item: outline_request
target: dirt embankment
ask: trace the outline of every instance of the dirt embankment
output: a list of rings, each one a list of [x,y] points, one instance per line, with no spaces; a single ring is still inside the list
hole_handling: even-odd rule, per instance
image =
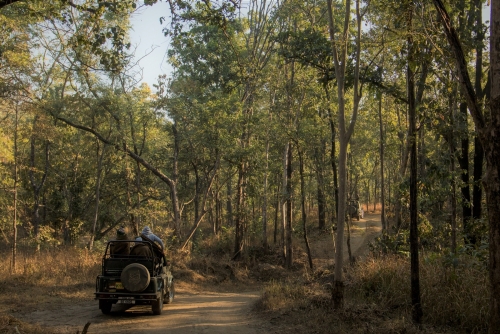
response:
[[[58,303],[40,305],[36,310],[24,310],[23,315],[15,314],[21,319],[28,322],[50,327],[55,333],[75,333],[82,330],[86,322],[92,322],[87,333],[188,333],[237,333],[241,334],[272,333],[278,324],[265,322],[251,311],[260,296],[260,291],[256,288],[242,288],[228,287],[224,292],[194,292],[189,286],[183,286],[181,282],[177,282],[177,292],[174,302],[164,306],[162,315],[153,316],[149,306],[140,306],[128,307],[124,305],[114,305],[110,315],[103,315],[98,308],[97,301],[93,300],[93,290],[88,288],[88,300],[75,302],[70,300],[62,300]],[[354,221],[351,230],[351,251],[353,256],[360,257],[367,253],[369,242],[379,234],[381,229],[379,215],[369,214],[359,221]],[[334,242],[331,234],[325,233],[321,235],[312,236],[310,241],[315,267],[327,266],[333,264],[333,248]],[[347,245],[344,244],[345,259],[348,259]]]

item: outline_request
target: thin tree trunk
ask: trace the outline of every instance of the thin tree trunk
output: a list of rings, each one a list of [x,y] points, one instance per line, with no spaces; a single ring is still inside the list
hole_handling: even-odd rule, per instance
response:
[[[237,198],[236,204],[237,204],[236,214],[235,221],[235,240],[233,260],[236,260],[241,258],[244,245],[244,210],[244,200],[245,168],[245,163],[242,161],[240,161],[239,171],[238,175]]]
[[[94,218],[92,230],[89,242],[88,243],[88,250],[92,250],[95,237],[96,230],[98,219],[99,212],[100,192],[101,179],[102,169],[102,163],[105,152],[105,145],[103,145],[102,153],[99,155],[99,141],[97,141],[97,170],[95,190],[95,205]]]
[[[338,201],[339,203],[338,194],[338,179],[336,161],[336,133],[334,121],[334,116],[332,111],[330,107],[328,107],[328,113],[329,123],[331,132],[331,136],[330,143],[331,141],[330,159],[333,175],[334,199],[335,210],[334,211],[335,214],[334,217],[337,217],[338,209]],[[331,100],[327,85],[323,85],[327,102],[330,103]]]
[[[16,103],[15,110],[15,114],[14,137],[14,187],[13,185],[14,199],[13,232],[12,252],[12,256],[11,269],[12,273],[16,273],[17,267],[17,215],[18,193],[17,189],[18,179],[18,125],[19,115],[18,106]]]
[[[420,324],[422,319],[423,313],[421,303],[419,272],[418,226],[417,186],[417,163],[416,120],[415,91],[414,82],[414,74],[411,67],[414,61],[414,49],[412,31],[412,27],[413,5],[412,0],[409,0],[408,17],[408,52],[407,79],[409,110],[409,124],[410,132],[409,137],[411,145],[410,154],[410,244],[411,266],[411,289],[412,311],[412,318],[415,323]]]
[[[329,112],[329,120],[331,132],[331,150],[330,159],[333,175],[334,198],[335,206],[334,215],[335,219],[338,215],[339,192],[338,182],[338,178],[336,162],[336,135],[335,126],[333,120],[333,116],[331,110]]]
[[[326,220],[326,203],[324,189],[325,185],[324,178],[323,160],[322,158],[325,152],[325,145],[326,144],[322,143],[321,148],[321,153],[317,148],[315,153],[317,164],[317,191],[318,213],[318,230],[325,230]]]
[[[482,27],[483,22],[482,15],[482,1],[478,0],[474,0],[475,14],[475,27],[474,27],[476,38],[476,54],[475,89],[476,96],[479,103],[482,104],[484,95],[482,87],[483,69],[483,61],[484,33]],[[482,208],[482,189],[481,182],[483,171],[484,151],[478,135],[476,134],[474,138],[474,144],[473,177],[474,181],[473,186],[473,191],[472,216],[475,221],[481,218]]]
[[[282,255],[283,263],[286,263],[287,253],[285,237],[286,232],[287,213],[286,209],[287,197],[288,197],[287,190],[287,173],[288,151],[289,145],[287,143],[283,152],[283,158],[282,162],[283,166],[282,177],[282,199],[281,206],[282,218],[281,227],[282,225],[281,232],[281,243]]]
[[[292,164],[292,145],[290,142],[288,146],[287,165],[287,183],[286,190],[287,194],[286,209],[287,214],[286,225],[286,233],[285,237],[286,247],[286,259],[285,266],[287,269],[291,269],[293,262],[292,234],[292,197],[292,171],[293,173]]]
[[[313,264],[311,252],[308,239],[307,228],[307,215],[305,205],[305,191],[304,170],[304,166],[303,155],[300,149],[298,147],[299,163],[299,168],[301,183],[301,202],[302,216],[303,232],[304,240],[308,257],[309,266],[312,271],[313,268]]]
[[[277,187],[276,194],[275,209],[274,214],[275,212],[274,223],[273,243],[275,246],[277,242],[278,226],[279,226],[278,221],[278,214],[280,206],[280,193],[279,178],[279,174],[277,174]]]
[[[470,192],[469,179],[469,143],[468,134],[462,134],[461,147],[461,154],[458,160],[461,168],[462,185],[461,189],[462,199],[462,213],[464,236],[464,242],[467,244],[475,244],[474,238],[472,234],[472,228],[471,223],[472,213]],[[467,103],[460,103],[460,120],[462,124],[460,127],[467,129]]]
[[[457,247],[457,207],[456,184],[455,172],[456,167],[455,166],[456,152],[455,137],[454,133],[455,129],[455,113],[456,102],[453,100],[456,95],[456,89],[454,89],[454,94],[449,98],[450,120],[450,136],[449,140],[450,152],[450,175],[452,175],[451,182],[452,191],[451,196],[451,252],[456,255]]]
[[[350,214],[348,217],[348,219],[346,219],[347,233],[347,245],[349,262],[352,264],[354,263],[354,259],[352,255],[351,244],[351,233],[350,226],[351,228],[352,218]]]
[[[380,143],[379,150],[380,148],[380,165],[381,187],[381,217],[382,229],[383,233],[387,232],[387,226],[385,208],[385,190],[384,167],[384,133],[383,129],[382,110],[382,94],[383,93],[379,92],[379,103],[378,107],[379,121]]]
[[[226,222],[227,226],[233,226],[234,223],[232,205],[232,183],[231,178],[227,181],[227,185],[226,192],[227,190],[226,204],[227,218]]]
[[[267,250],[268,246],[267,237],[267,212],[268,182],[269,154],[269,140],[267,140],[266,145],[266,163],[264,175],[263,195],[262,212],[262,244],[264,249]]]

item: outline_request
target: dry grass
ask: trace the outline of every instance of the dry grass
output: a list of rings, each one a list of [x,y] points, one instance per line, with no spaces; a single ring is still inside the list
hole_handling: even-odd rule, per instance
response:
[[[62,300],[92,300],[95,279],[101,268],[101,252],[90,252],[73,248],[58,250],[43,250],[39,252],[25,251],[19,251],[17,257],[16,272],[11,271],[11,253],[4,253],[0,258],[0,314],[10,313],[12,315],[0,317],[0,333],[51,333],[50,329],[44,329],[43,327],[30,325],[16,319],[16,315],[25,313],[28,308],[33,310],[46,304],[58,303]]]
[[[18,334],[22,333],[43,334],[51,334],[54,332],[49,329],[40,326],[27,323],[19,320],[14,317],[5,315],[0,315],[0,333],[7,334]]]
[[[257,307],[265,312],[271,320],[287,325],[275,333],[284,333],[288,330],[304,333],[415,333],[423,331],[427,333],[486,333],[488,298],[487,273],[485,269],[464,260],[459,268],[448,268],[438,261],[422,262],[421,267],[421,287],[424,316],[423,324],[419,329],[411,323],[410,282],[409,260],[401,257],[387,257],[385,258],[372,258],[349,269],[346,274],[345,309],[339,312],[332,309],[329,286],[334,276],[328,271],[318,271],[313,274],[303,275],[300,279],[272,282],[266,285],[262,298]]]
[[[424,322],[437,326],[457,328],[465,332],[480,332],[485,331],[488,318],[488,311],[489,299],[487,270],[476,263],[474,259],[463,257],[460,267],[453,267],[445,266],[439,258],[431,261],[422,261],[420,269],[422,307],[424,311]],[[410,270],[409,259],[400,257],[385,257],[376,259],[372,258],[354,268],[350,276],[352,281],[350,289],[352,296],[359,300],[376,303],[384,309],[398,309],[409,317],[410,311],[410,286],[409,282]]]

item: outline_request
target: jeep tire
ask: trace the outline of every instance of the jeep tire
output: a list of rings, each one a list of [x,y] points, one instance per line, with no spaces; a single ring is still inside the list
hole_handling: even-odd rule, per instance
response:
[[[152,302],[152,311],[154,315],[161,315],[163,307],[163,295],[161,294],[160,293],[160,297]]]
[[[100,299],[99,302],[99,308],[100,308],[102,313],[105,314],[109,314],[111,311],[112,306],[112,302],[108,300],[104,300]]]
[[[125,289],[131,292],[141,292],[145,290],[148,286],[150,282],[150,274],[148,270],[144,265],[137,263],[131,263],[124,268],[121,274],[121,281]]]

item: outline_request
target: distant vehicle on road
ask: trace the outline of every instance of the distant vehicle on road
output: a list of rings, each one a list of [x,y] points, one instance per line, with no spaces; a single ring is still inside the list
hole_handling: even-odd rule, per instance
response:
[[[364,211],[361,206],[360,202],[357,200],[349,200],[348,203],[348,213],[350,216],[350,217],[354,219],[355,217],[359,222],[360,218],[364,218]]]

